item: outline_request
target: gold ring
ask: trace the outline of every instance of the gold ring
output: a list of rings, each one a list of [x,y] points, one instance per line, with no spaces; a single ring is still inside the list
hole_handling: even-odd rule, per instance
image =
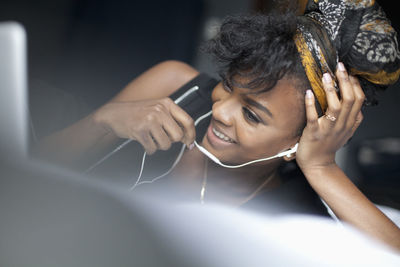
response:
[[[333,122],[335,122],[337,118],[331,115],[327,114],[323,115],[326,116],[324,117]]]

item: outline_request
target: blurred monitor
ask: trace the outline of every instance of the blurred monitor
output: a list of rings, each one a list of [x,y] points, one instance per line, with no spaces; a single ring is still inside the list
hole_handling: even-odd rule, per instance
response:
[[[11,159],[23,157],[27,155],[28,148],[27,113],[27,70],[26,47],[26,33],[23,26],[15,22],[1,22],[0,25],[0,153],[0,157]]]

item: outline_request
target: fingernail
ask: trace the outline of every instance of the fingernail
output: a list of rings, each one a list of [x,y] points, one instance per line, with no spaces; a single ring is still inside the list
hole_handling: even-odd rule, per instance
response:
[[[192,150],[194,147],[195,146],[193,142],[192,145],[191,143],[188,147],[189,150]]]
[[[313,98],[313,93],[309,88],[306,92],[306,98],[310,98],[309,99]]]
[[[329,73],[324,73],[323,76],[323,81],[326,83],[331,83],[332,81],[332,79]]]
[[[344,72],[345,71],[346,71],[344,64],[341,62],[338,63],[338,68],[339,70]]]

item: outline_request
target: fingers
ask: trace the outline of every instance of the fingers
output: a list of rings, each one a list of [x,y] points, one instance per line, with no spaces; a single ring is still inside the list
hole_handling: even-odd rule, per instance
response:
[[[340,113],[341,108],[341,104],[338,98],[338,96],[333,83],[332,77],[327,73],[326,72],[323,76],[323,84],[326,95],[328,106],[326,113],[327,122],[329,122],[332,126],[335,125],[337,119]]]
[[[165,118],[163,121],[163,129],[166,133],[168,135],[169,139],[172,143],[176,142],[180,142],[184,140],[184,132],[183,130],[175,120],[170,116],[165,116]]]
[[[165,97],[165,99],[157,100],[147,103],[143,103],[144,107],[141,112],[137,112],[136,116],[138,116],[138,123],[133,124],[130,131],[132,133],[130,138],[136,140],[141,143],[148,154],[153,154],[157,149],[168,150],[174,142],[184,142],[190,149],[193,142],[194,142],[195,134],[194,122],[190,116],[170,99]]]
[[[343,64],[344,63],[339,62],[336,74],[337,79],[338,79],[341,97],[341,109],[340,113],[337,127],[342,128],[344,125],[353,107],[355,99],[353,85],[350,80],[350,78]]]
[[[356,130],[357,130],[361,123],[363,119],[363,115],[361,111],[359,111],[356,117],[355,121],[352,126],[352,129],[350,135],[353,136]]]
[[[324,74],[323,81],[325,91],[327,96],[328,108],[324,117],[330,121],[332,126],[334,125],[336,129],[342,130],[347,129],[351,129],[355,123],[365,98],[363,91],[357,79],[347,73],[343,63],[339,62],[336,74],[340,89],[341,101],[335,91],[332,80],[329,74]]]
[[[308,128],[313,131],[314,131],[318,130],[318,114],[315,107],[315,99],[312,90],[307,90],[306,93],[305,102],[306,110],[307,128]]]
[[[136,141],[137,140],[142,145],[148,155],[153,154],[157,149],[157,145],[152,137],[149,132],[146,132],[137,137]]]
[[[192,118],[183,110],[170,99],[168,97],[167,103],[170,112],[175,121],[182,127],[184,135],[182,140],[181,141],[187,145],[188,147],[194,142],[196,134],[195,131],[194,122]]]
[[[163,142],[159,144],[161,149],[170,147],[164,138],[166,135],[169,139],[170,143],[178,142],[182,142],[189,146],[194,142],[195,136],[195,131],[193,119],[182,109],[177,105],[169,98],[164,98],[156,107],[158,114],[158,118],[161,126],[163,127],[154,129],[152,133],[158,142]],[[159,131],[162,133],[157,133]]]
[[[358,79],[353,76],[349,76],[351,84],[352,83],[354,91],[354,102],[353,107],[349,114],[348,119],[348,124],[351,126],[359,121],[361,122],[363,117],[361,113],[361,109],[365,100],[365,95],[359,83]]]
[[[172,143],[169,137],[166,133],[162,126],[157,125],[159,126],[155,126],[151,131],[151,135],[156,143],[158,148],[162,150],[168,150],[171,146]]]
[[[343,64],[344,63],[338,63],[337,77],[338,77],[342,99],[341,101],[342,105],[341,109],[340,116],[337,127],[343,129],[347,128],[350,129],[354,128],[355,124],[362,121],[362,118],[360,121],[360,111],[365,99],[365,95],[359,83],[357,78],[348,74]],[[360,125],[358,124],[356,128]]]

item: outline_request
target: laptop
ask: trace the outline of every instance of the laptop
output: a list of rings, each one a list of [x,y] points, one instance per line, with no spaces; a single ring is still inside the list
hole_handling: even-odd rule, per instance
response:
[[[27,89],[27,70],[26,33],[24,27],[20,24],[16,22],[1,22],[0,25],[0,158],[12,160],[19,158],[25,158],[28,153],[28,128],[27,118],[28,114]]]

